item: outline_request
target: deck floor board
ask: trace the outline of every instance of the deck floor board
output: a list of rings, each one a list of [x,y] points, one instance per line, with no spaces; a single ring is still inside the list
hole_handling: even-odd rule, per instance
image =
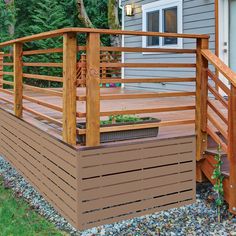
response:
[[[144,109],[153,108],[185,106],[191,106],[195,105],[195,97],[171,97],[169,98],[158,98],[136,99],[122,99],[110,101],[101,101],[101,111],[127,110],[132,109]],[[183,125],[167,127],[161,127],[159,132],[158,139],[170,138],[175,137],[192,135],[195,133],[194,124]],[[60,139],[61,139],[61,128],[47,121],[38,119],[39,118],[34,115],[25,111],[24,113],[23,119],[33,125]],[[143,114],[138,116],[149,116],[161,119],[162,121],[166,121],[186,119],[194,119],[195,115],[195,110],[188,110],[186,111],[164,112],[159,113]],[[49,116],[55,119],[62,121],[62,113],[25,100],[24,101],[24,106]],[[33,92],[28,90],[24,90],[24,95],[25,95],[44,101],[58,106],[62,106],[62,98],[56,96],[52,96],[47,94],[43,94],[38,92]],[[101,88],[101,94],[133,94],[148,93],[144,90],[136,90],[116,88]],[[0,107],[11,112],[13,111],[12,105],[2,101],[0,101]],[[86,102],[80,101],[82,102],[77,102],[77,112],[85,112]],[[85,88],[77,88],[77,95],[85,95]],[[11,95],[0,93],[0,97],[1,96],[8,99],[12,99]],[[84,117],[77,120],[80,121],[84,120]],[[223,112],[227,112],[223,109],[222,107]],[[60,88],[55,90],[61,90]]]

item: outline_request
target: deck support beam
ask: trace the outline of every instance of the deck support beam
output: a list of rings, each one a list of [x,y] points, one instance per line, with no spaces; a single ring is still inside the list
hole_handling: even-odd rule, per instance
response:
[[[208,65],[208,60],[203,57],[201,51],[203,49],[208,49],[209,47],[209,39],[207,38],[205,39],[197,39],[197,45],[196,66],[196,120],[196,133],[197,137],[196,144],[196,157],[197,161],[201,160],[206,149],[207,145],[207,131],[206,133],[207,125],[207,106],[208,88],[207,83],[208,85],[208,77],[207,73]]]
[[[235,86],[231,84],[231,90],[229,98],[229,113],[228,117],[229,117],[228,138],[228,158],[230,163],[229,168],[230,168],[229,172],[230,172],[229,178],[230,182],[230,186],[229,191],[230,191],[229,202],[229,210],[234,214],[236,214],[236,88]]]
[[[100,143],[100,33],[89,33],[87,39],[87,65],[86,88],[86,146],[98,146]]]
[[[66,33],[63,37],[63,141],[71,145],[76,145],[76,82],[77,52],[77,48],[76,33]]]
[[[15,43],[14,46],[13,60],[14,62],[14,113],[16,117],[21,118],[22,118],[23,110],[23,106],[22,102],[23,96],[23,63],[22,59],[23,51],[23,44],[21,43]]]

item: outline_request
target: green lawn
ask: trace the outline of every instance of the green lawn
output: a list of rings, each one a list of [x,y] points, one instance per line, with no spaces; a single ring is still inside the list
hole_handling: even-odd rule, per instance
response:
[[[5,189],[3,185],[3,180],[0,176],[0,236],[38,236],[36,235],[48,236],[66,235],[66,234],[57,230],[54,225],[50,223],[45,219],[35,212],[34,210],[30,209],[30,206],[22,199],[14,197],[12,190]]]

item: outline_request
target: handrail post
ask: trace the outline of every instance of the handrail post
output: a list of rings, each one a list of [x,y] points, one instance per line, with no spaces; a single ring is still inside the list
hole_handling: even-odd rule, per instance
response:
[[[22,118],[23,110],[22,98],[23,96],[23,63],[22,59],[23,47],[22,43],[15,43],[14,46],[13,55],[14,73],[14,113],[16,117]]]
[[[0,53],[0,80],[3,80],[3,54],[5,53],[1,52]],[[3,84],[4,83],[0,82],[0,88],[3,88]]]
[[[63,141],[71,145],[76,145],[76,84],[77,54],[77,42],[75,33],[65,33],[63,36]]]
[[[228,158],[230,163],[229,168],[230,175],[229,177],[230,187],[229,192],[230,190],[229,199],[229,211],[235,214],[236,212],[236,88],[235,86],[231,84],[231,88],[229,98],[228,120]]]
[[[87,53],[86,57],[87,65],[86,88],[86,146],[98,146],[100,143],[100,33],[89,33],[87,37]]]
[[[207,131],[206,133],[207,127],[207,106],[208,88],[207,83],[208,85],[208,77],[207,73],[208,65],[208,60],[203,57],[201,51],[203,49],[208,49],[209,47],[209,40],[210,39],[206,38],[199,39],[201,38],[197,39],[197,45],[196,66],[196,119],[196,157],[197,161],[201,160],[202,157],[207,146]]]

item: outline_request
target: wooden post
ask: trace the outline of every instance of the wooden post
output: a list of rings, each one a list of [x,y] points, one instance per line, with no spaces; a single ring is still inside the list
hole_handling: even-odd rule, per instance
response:
[[[63,140],[67,143],[71,145],[76,145],[76,84],[77,54],[77,47],[76,34],[72,33],[66,33],[63,37]]]
[[[1,52],[0,53],[0,80],[3,80],[3,54],[5,53]],[[3,86],[2,82],[0,82],[0,88],[4,87]]]
[[[87,65],[86,90],[86,99],[87,97],[86,104],[86,146],[96,146],[100,144],[100,34],[96,33],[89,33],[87,40],[87,59],[86,57]]]
[[[13,55],[14,73],[14,113],[16,117],[22,118],[23,107],[22,103],[23,89],[23,72],[22,59],[23,47],[22,43],[15,43],[14,46]]]
[[[197,68],[196,69],[196,140],[196,157],[197,161],[201,160],[202,157],[207,146],[207,135],[206,131],[207,125],[207,106],[208,88],[207,83],[208,85],[208,78],[207,73],[208,65],[208,61],[202,56],[201,51],[203,49],[208,49],[209,47],[209,39],[197,39],[197,47],[196,64]]]
[[[236,88],[232,84],[231,86],[231,90],[229,98],[228,123],[228,158],[230,163],[229,168],[230,175],[229,178],[230,185],[229,192],[230,192],[229,197],[229,209],[232,213],[236,214]]]

